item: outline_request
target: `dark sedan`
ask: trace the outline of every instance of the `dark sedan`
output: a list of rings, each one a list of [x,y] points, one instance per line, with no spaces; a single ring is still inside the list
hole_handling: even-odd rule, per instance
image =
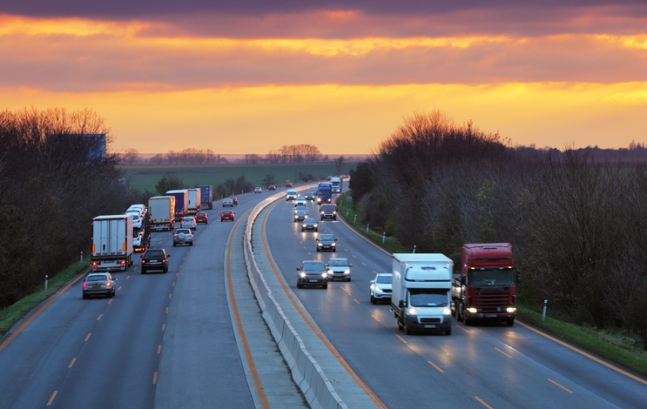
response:
[[[312,230],[316,232],[318,231],[318,225],[317,220],[311,217],[307,217],[303,222],[302,227],[302,231],[308,230]]]
[[[336,252],[336,243],[337,239],[331,234],[321,234],[317,240],[316,239],[317,245],[317,252],[324,251],[329,251]]]
[[[317,261],[313,260],[311,261],[304,261],[301,266],[302,267],[296,269],[298,274],[297,281],[297,288],[301,288],[309,286],[321,287],[322,288],[327,289],[328,285],[326,265],[321,261]]]

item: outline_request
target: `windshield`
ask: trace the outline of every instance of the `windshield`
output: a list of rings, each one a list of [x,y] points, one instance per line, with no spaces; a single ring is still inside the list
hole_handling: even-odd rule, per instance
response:
[[[146,253],[146,257],[148,258],[157,257],[163,257],[163,252],[161,251],[151,251],[150,250]]]
[[[411,289],[409,298],[410,306],[415,307],[444,307],[448,306],[448,289]]]
[[[319,262],[314,262],[316,263],[305,263],[303,266],[302,271],[320,271],[324,270],[324,268],[323,263]]]
[[[322,241],[333,241],[334,239],[332,235],[321,235],[319,240]]]
[[[348,264],[347,260],[343,259],[331,259],[329,263],[330,266],[347,266]]]
[[[381,284],[392,284],[392,275],[378,275],[376,279],[376,283]]]
[[[514,282],[512,269],[498,270],[500,269],[488,269],[486,270],[469,270],[467,276],[469,285],[478,287],[489,286],[511,286]]]

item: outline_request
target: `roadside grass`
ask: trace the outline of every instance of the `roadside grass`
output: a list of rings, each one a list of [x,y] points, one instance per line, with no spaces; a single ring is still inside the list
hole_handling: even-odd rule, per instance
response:
[[[545,320],[541,319],[541,308],[518,303],[518,317],[530,324],[539,328],[554,337],[573,344],[637,373],[647,376],[647,352],[643,347],[639,338],[618,330],[602,330],[576,325],[560,319],[551,317],[551,315],[559,317],[557,313],[549,310]],[[353,221],[358,212],[354,207],[353,202],[345,199],[353,193],[347,190],[337,199],[338,213],[361,234],[367,237],[380,246],[393,253],[410,253],[412,249],[403,247],[394,237],[386,237],[385,243],[382,245],[382,235],[369,229],[366,233],[366,225],[359,221]]]
[[[276,186],[283,186],[287,181],[296,182],[299,173],[312,175],[313,180],[320,180],[335,173],[335,165],[331,162],[316,163],[301,164],[223,165],[197,166],[121,166],[120,169],[124,172],[124,176],[135,190],[142,192],[146,190],[154,192],[156,183],[163,177],[173,176],[182,179],[186,187],[192,187],[199,184],[210,184],[216,186],[231,178],[236,179],[244,174],[246,180],[255,186],[268,187],[262,185],[261,181],[269,174],[274,175]],[[356,167],[357,162],[348,162],[343,165],[342,172],[347,174],[352,169]]]
[[[53,295],[75,277],[89,267],[90,256],[84,256],[83,263],[79,262],[75,263],[48,280],[48,288],[46,291],[44,283],[37,290],[8,307],[0,311],[0,337],[4,336],[10,328],[14,325],[41,303]]]

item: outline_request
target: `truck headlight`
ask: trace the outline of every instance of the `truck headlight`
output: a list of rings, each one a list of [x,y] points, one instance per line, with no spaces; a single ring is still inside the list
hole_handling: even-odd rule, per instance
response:
[[[477,309],[473,307],[469,307],[471,308],[467,308],[467,312],[474,314],[477,313]]]
[[[516,312],[516,308],[514,307],[508,307],[507,310],[508,313],[514,313]]]
[[[408,314],[411,315],[417,315],[417,310],[413,307],[412,307],[408,309]]]
[[[444,308],[443,313],[445,315],[451,315],[451,309],[449,308]]]

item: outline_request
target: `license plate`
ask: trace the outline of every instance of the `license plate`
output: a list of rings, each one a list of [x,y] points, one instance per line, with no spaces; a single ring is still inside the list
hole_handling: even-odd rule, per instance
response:
[[[495,314],[486,314],[486,317],[497,317],[497,315]]]
[[[156,263],[159,261],[157,260],[150,260],[151,263]]]
[[[425,325],[425,328],[436,328],[436,325]]]
[[[313,283],[317,283],[319,281],[317,280],[309,280],[309,282]]]
[[[91,287],[96,288],[100,288],[101,286],[101,284],[93,284],[93,286]]]

